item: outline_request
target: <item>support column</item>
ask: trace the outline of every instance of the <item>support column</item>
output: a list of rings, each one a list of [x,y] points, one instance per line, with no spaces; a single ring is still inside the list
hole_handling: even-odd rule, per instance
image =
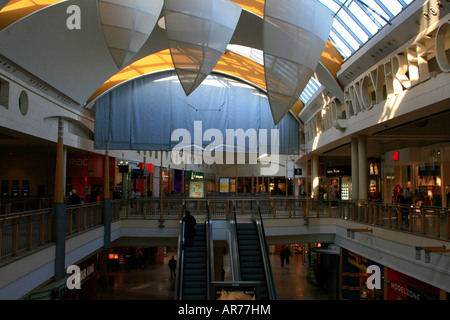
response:
[[[351,164],[352,186],[352,190],[351,199],[355,201],[359,200],[359,181],[358,160],[358,138],[352,138],[351,141]]]
[[[315,199],[319,199],[319,157],[318,155],[314,155],[313,157],[312,155],[312,188],[313,198]]]
[[[63,117],[59,117],[58,128],[57,146],[56,159],[55,180],[53,207],[54,209],[53,232],[53,236],[55,244],[55,253],[54,280],[60,280],[65,277],[65,254],[66,232],[66,208],[64,192],[64,148],[63,144],[64,126]]]
[[[145,198],[147,198],[147,191],[148,187],[147,184],[148,176],[144,174],[143,185],[143,192],[142,196]],[[146,158],[146,154],[145,156],[146,151],[144,151],[143,164],[143,169],[146,170],[147,170]]]
[[[237,164],[236,162],[235,169],[235,180],[236,178],[235,183],[235,196],[237,196],[238,190],[238,173]]]
[[[163,212],[163,197],[164,193],[163,180],[163,151],[161,148],[161,153],[159,177],[159,188],[160,208],[160,212],[159,227],[162,228],[164,227]]]
[[[105,155],[104,164],[104,183],[103,190],[104,188],[103,205],[103,213],[104,235],[104,248],[107,249],[110,247],[111,237],[111,201],[110,190],[109,167],[109,143],[110,142],[106,141]]]
[[[367,151],[367,136],[359,136],[358,139],[358,166],[359,180],[358,178],[359,184],[359,200],[364,201],[368,200],[368,174]]]

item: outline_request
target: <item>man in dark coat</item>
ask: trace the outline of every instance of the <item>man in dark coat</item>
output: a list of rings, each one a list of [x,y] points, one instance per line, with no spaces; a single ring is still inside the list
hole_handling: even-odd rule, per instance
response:
[[[74,188],[71,192],[71,194],[68,200],[68,205],[74,205],[81,204],[81,201],[80,197],[76,194],[76,190]]]
[[[173,257],[169,260],[168,264],[171,272],[171,280],[175,277],[176,273],[175,274],[176,266],[177,262],[176,261],[174,258],[174,256],[171,256]]]
[[[190,215],[190,211],[186,209],[185,217],[181,220],[183,221],[185,225],[185,229],[184,234],[186,246],[192,246],[193,240],[194,234],[195,236],[195,231],[196,219],[192,216]]]

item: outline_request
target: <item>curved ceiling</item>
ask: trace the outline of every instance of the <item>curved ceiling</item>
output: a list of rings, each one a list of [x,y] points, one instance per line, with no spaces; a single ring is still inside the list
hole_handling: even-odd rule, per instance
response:
[[[82,15],[82,26],[80,30],[70,30],[65,26],[68,18],[67,8],[70,2],[64,0],[10,0],[0,12],[0,53],[12,61],[83,106],[93,102],[100,95],[118,84],[146,74],[174,68],[169,52],[165,31],[159,27],[155,28],[147,41],[128,66],[119,71],[107,49],[98,18],[97,1],[71,0],[70,5],[80,6]],[[262,50],[262,18],[264,14],[264,0],[231,0],[244,9],[230,43]],[[265,89],[264,67],[251,59],[233,52],[227,51],[213,70],[239,78],[260,88]],[[340,54],[345,50],[336,46],[337,41],[328,41],[316,71],[319,84],[323,85],[336,96],[341,96],[340,84],[336,79],[336,74],[340,69],[345,58]],[[361,10],[360,0],[319,0],[335,14],[335,23],[343,24],[342,12],[355,19],[355,15],[348,15],[355,6]],[[300,100],[291,110],[297,115],[301,110],[303,104]],[[413,0],[390,0],[404,7]],[[373,0],[383,8],[382,0]],[[338,32],[338,27],[334,26],[334,34]]]

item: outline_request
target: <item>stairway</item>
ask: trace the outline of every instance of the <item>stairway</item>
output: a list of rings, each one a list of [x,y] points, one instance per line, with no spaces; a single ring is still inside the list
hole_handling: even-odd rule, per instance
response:
[[[182,294],[183,300],[207,300],[207,261],[206,224],[197,224],[195,227],[196,233],[194,237],[192,246],[185,247],[184,252],[183,283],[183,290]]]
[[[239,256],[241,276],[241,281],[256,281],[261,283],[260,288],[260,300],[269,300],[267,284],[261,250],[256,225],[253,223],[238,223],[236,226],[239,251]]]

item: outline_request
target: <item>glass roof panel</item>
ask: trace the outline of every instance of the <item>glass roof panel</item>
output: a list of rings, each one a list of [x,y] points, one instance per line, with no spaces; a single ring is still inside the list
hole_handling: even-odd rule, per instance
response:
[[[349,57],[363,45],[391,20],[410,4],[415,0],[318,0],[329,9],[331,14],[334,16],[334,20],[329,38],[345,60]],[[260,50],[234,45],[229,45],[227,49],[234,52],[251,58],[258,63],[263,65],[263,52]],[[314,78],[311,79],[299,99],[306,104],[322,85]],[[285,75],[289,77],[289,72]]]
[[[318,0],[328,8],[335,18],[332,33],[329,38],[337,48],[343,54],[344,60],[352,54],[385,25],[397,15],[409,4],[415,0]]]

